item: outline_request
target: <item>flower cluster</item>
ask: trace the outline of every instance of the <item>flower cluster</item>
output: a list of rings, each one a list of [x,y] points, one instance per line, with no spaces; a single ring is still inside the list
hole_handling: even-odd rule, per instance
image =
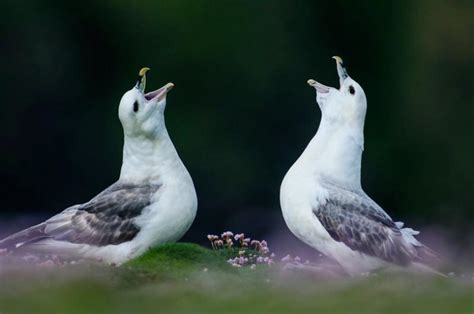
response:
[[[250,269],[256,269],[258,264],[267,265],[273,265],[275,254],[271,253],[267,243],[265,240],[258,241],[247,237],[242,233],[235,234],[230,231],[226,232],[222,233],[220,237],[216,235],[208,235],[207,237],[210,242],[213,249],[215,250],[224,249],[233,250],[237,252],[237,256],[228,259],[228,263],[235,267],[241,267],[250,265]]]

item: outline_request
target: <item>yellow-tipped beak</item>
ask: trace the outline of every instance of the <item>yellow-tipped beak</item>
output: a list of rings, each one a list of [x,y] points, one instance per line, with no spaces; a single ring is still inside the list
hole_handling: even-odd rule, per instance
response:
[[[140,69],[139,74],[138,80],[136,86],[137,88],[143,92],[145,91],[146,83],[146,73],[151,69],[147,67],[144,67]]]
[[[165,84],[164,86],[154,91],[146,93],[144,96],[147,101],[159,101],[164,98],[169,91],[175,86],[172,82]]]
[[[141,68],[139,72],[139,76],[143,77],[144,76],[146,75],[146,71],[147,72],[151,69],[147,67],[142,67],[144,68]]]

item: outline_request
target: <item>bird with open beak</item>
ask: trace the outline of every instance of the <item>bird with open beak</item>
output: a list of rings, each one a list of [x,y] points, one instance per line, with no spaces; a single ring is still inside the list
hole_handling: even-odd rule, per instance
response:
[[[311,79],[307,83],[316,89],[316,98],[322,114],[320,124],[316,134],[301,155],[289,170],[283,180],[280,192],[280,202],[284,218],[289,229],[302,241],[338,262],[350,274],[358,274],[379,268],[391,266],[422,270],[432,270],[424,264],[436,259],[435,253],[414,238],[418,232],[410,228],[403,228],[403,223],[393,221],[389,215],[364,192],[361,186],[361,161],[364,144],[363,129],[367,106],[366,96],[361,86],[349,76],[340,57],[333,57],[336,61],[340,85],[339,89],[327,86]]]
[[[27,253],[44,254],[55,254],[64,258],[99,260],[108,263],[120,264],[145,252],[150,248],[162,243],[176,241],[184,235],[194,220],[197,208],[197,198],[192,179],[178,155],[166,129],[164,115],[167,94],[174,85],[169,83],[154,91],[145,93],[147,67],[139,71],[139,77],[135,86],[124,94],[119,105],[119,117],[123,127],[124,135],[123,160],[119,180],[86,203],[72,206],[42,223],[12,235],[0,241],[0,250],[12,256],[21,256]]]

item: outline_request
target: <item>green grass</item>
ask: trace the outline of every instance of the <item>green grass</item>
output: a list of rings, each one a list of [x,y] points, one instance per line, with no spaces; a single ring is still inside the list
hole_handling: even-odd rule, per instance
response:
[[[149,251],[144,255],[129,262],[124,265],[125,268],[159,274],[165,274],[172,278],[179,278],[197,270],[202,270],[206,268],[215,271],[220,271],[229,272],[229,266],[227,259],[237,254],[237,250],[211,250],[195,244],[187,243],[174,243],[172,244],[165,244],[155,249]]]
[[[121,275],[127,278],[126,283],[137,283],[141,284],[145,280],[151,282],[173,280],[179,281],[192,279],[197,281],[201,278],[223,281],[221,280],[239,281],[244,280],[248,282],[258,282],[265,279],[263,277],[270,276],[270,269],[266,266],[259,266],[257,270],[252,270],[247,267],[242,269],[232,268],[226,260],[237,255],[238,249],[214,250],[208,249],[198,245],[189,243],[175,243],[173,244],[165,244],[155,249],[151,250],[142,256],[129,262],[123,266],[124,270]]]
[[[355,279],[319,279],[279,272],[277,267],[273,267],[271,272],[267,267],[259,267],[255,270],[233,268],[225,262],[231,253],[224,251],[214,251],[193,244],[179,243],[163,245],[118,268],[96,266],[2,274],[0,278],[0,313],[235,313],[427,313],[473,313],[473,278],[462,280],[458,279],[394,274]]]
[[[186,243],[177,243],[175,244],[166,244],[148,252],[142,256],[127,263],[123,266],[132,274],[140,273],[146,275],[147,279],[155,281],[159,279],[165,280],[186,278],[198,271],[203,271],[207,268],[215,272],[224,272],[230,267],[225,260],[216,252],[194,244]]]

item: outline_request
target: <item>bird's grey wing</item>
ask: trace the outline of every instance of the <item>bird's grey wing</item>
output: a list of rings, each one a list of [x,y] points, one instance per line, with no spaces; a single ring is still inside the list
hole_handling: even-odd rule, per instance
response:
[[[45,239],[102,246],[113,244],[119,244],[133,239],[139,231],[139,227],[135,223],[135,218],[141,214],[144,208],[148,206],[154,193],[159,189],[160,185],[136,185],[116,183],[86,203],[73,206],[54,216],[43,223],[20,232],[9,237],[0,242],[0,248],[4,247],[10,250],[27,244]]]
[[[417,258],[417,253],[415,247],[406,242],[401,231],[388,215],[374,202],[364,194],[360,194],[350,191],[339,189],[331,189],[326,202],[313,209],[315,215],[334,240],[342,242],[352,249],[396,264],[405,265]]]

